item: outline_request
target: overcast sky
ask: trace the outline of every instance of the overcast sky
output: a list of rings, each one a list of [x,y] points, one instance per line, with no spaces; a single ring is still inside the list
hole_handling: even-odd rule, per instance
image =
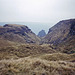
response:
[[[40,28],[38,24],[36,27],[37,28],[33,28],[36,26],[32,27],[30,24],[29,27],[36,33],[37,33],[40,31],[38,30],[45,29],[46,31],[47,32],[49,28],[58,22],[62,20],[68,19],[75,18],[75,0],[0,0],[0,22],[44,22],[48,23],[48,22],[51,24],[41,25]]]
[[[75,18],[75,0],[0,0],[0,22],[4,22],[8,21],[6,22],[12,22],[14,21],[17,22],[15,21],[20,22],[51,22],[49,21],[54,22],[56,22],[64,19]]]

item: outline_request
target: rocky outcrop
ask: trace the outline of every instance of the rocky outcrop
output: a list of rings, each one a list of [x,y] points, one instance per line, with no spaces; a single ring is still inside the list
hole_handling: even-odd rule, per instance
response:
[[[44,37],[46,34],[45,30],[41,30],[38,34],[39,37]]]

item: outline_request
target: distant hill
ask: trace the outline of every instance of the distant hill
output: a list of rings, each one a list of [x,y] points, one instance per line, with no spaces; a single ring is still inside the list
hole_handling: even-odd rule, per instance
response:
[[[44,37],[46,34],[45,30],[41,30],[38,34],[37,36],[42,37]]]
[[[75,46],[75,19],[71,19],[67,20],[64,20],[59,22],[51,28],[50,28],[48,33],[45,37],[44,40],[47,44],[48,43],[56,45],[59,45],[59,48],[61,45],[62,48],[70,50],[75,50],[74,48]]]
[[[41,38],[39,38],[31,31],[32,30],[27,27],[28,26],[23,25],[11,24],[5,24],[4,26],[0,26],[0,38],[4,39],[5,40],[13,41],[13,42],[26,43],[39,43],[40,39]]]

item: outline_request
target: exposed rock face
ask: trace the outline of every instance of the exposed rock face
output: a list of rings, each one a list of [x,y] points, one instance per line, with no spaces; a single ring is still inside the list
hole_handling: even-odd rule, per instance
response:
[[[51,43],[56,44],[60,43],[65,40],[71,36],[75,36],[75,19],[71,19],[69,20],[65,20],[61,21],[51,28],[50,28],[48,33],[45,38],[47,43]]]
[[[44,37],[46,35],[45,30],[41,30],[38,34],[39,37]]]
[[[27,27],[28,26],[22,25],[10,24],[6,24],[2,27],[0,27],[0,38],[11,41],[23,43],[39,43],[40,39],[31,31],[32,30]]]

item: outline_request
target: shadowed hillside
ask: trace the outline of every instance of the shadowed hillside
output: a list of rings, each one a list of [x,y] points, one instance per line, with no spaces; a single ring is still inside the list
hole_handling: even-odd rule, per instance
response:
[[[75,19],[72,19],[68,20],[64,20],[59,22],[51,28],[50,28],[48,33],[45,38],[46,42],[56,44],[58,44],[66,40],[71,36],[75,36]]]
[[[54,26],[51,28],[50,28],[48,33],[45,37],[44,39],[45,43],[48,43],[56,45],[56,48],[57,46],[60,47],[61,50],[66,50],[63,52],[69,53],[70,53],[72,52],[70,51],[75,52],[75,19],[71,19],[69,20],[64,20],[59,22]],[[68,51],[69,51],[70,52],[68,52]]]

